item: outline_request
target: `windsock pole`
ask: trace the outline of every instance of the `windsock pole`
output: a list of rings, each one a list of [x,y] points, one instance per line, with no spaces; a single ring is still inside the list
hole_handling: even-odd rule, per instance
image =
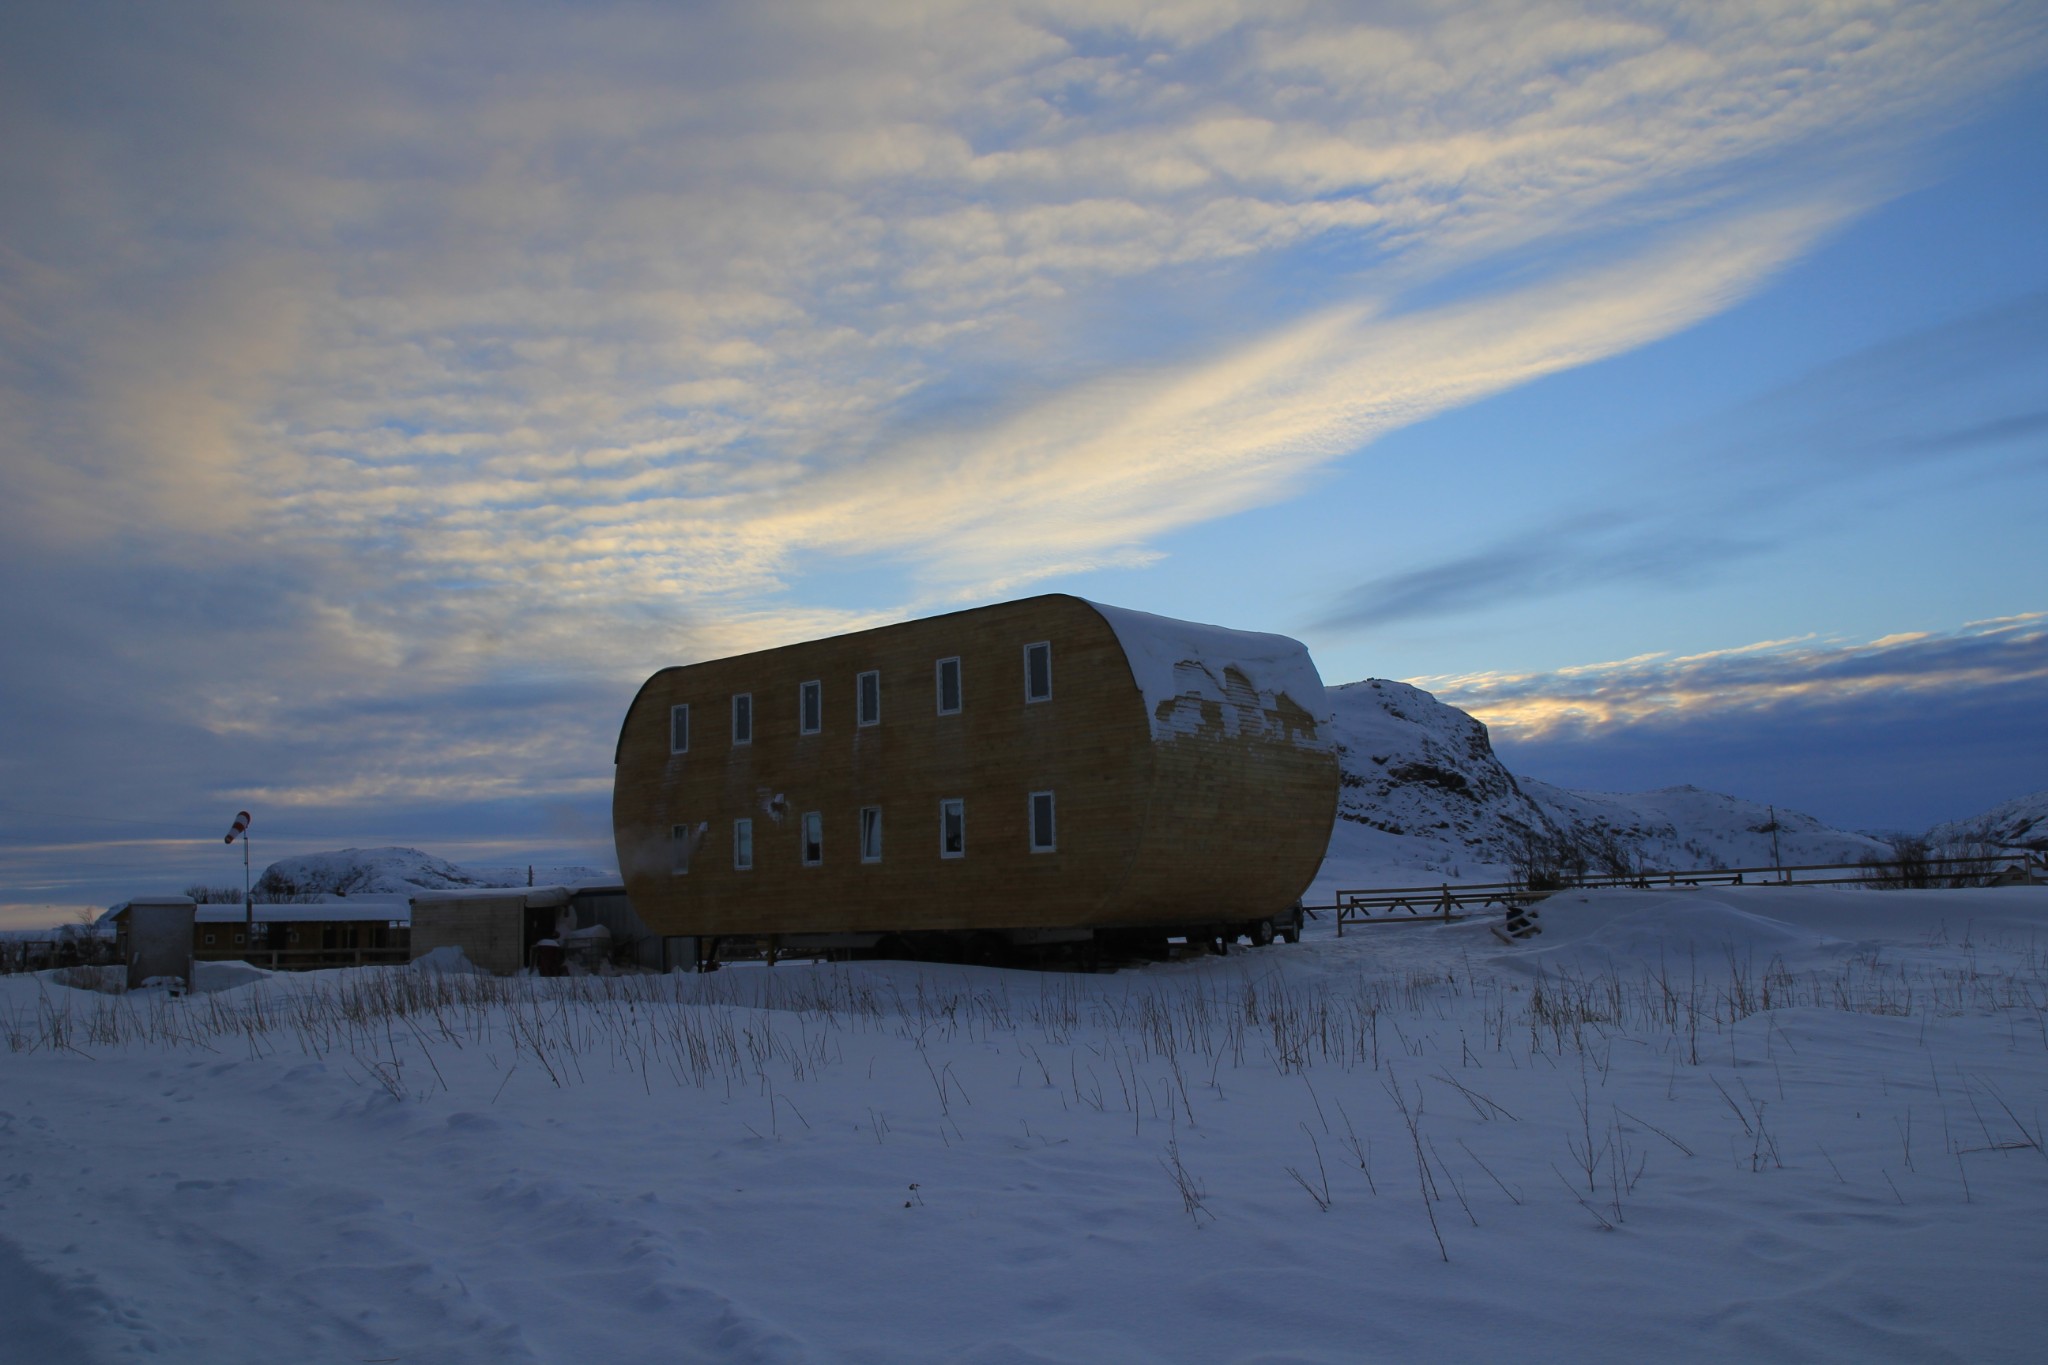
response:
[[[249,811],[240,811],[237,815],[224,842],[231,845],[240,837],[244,849],[245,913],[245,944],[252,953],[255,947],[253,932],[253,898],[250,879],[250,860],[248,831],[251,818]]]

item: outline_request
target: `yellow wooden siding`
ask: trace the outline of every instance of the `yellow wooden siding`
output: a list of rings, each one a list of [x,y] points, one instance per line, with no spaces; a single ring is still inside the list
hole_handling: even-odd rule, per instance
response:
[[[1215,730],[1156,744],[1116,633],[1087,602],[1057,594],[665,671],[648,681],[622,729],[613,813],[622,871],[633,906],[654,933],[668,935],[1046,927],[1119,924],[1270,911],[1291,902],[1318,863],[1337,795],[1334,759]],[[1029,793],[1056,793],[1057,851],[1029,849]],[[1039,640],[1052,643],[1052,698],[1026,703],[1024,648]],[[940,801],[965,800],[966,857],[939,857]],[[960,657],[963,707],[958,715],[937,715],[937,660]],[[881,672],[881,724],[856,725],[856,678],[868,669]],[[883,809],[883,860],[860,862],[858,811],[870,805]],[[814,678],[824,686],[822,733],[799,734],[799,685]],[[823,865],[801,865],[801,819],[808,810],[823,814]],[[730,696],[754,696],[754,742],[731,744]],[[685,876],[672,873],[671,829],[705,826]],[[732,820],[754,819],[754,869],[732,868]],[[691,705],[691,752],[668,753],[669,707]]]

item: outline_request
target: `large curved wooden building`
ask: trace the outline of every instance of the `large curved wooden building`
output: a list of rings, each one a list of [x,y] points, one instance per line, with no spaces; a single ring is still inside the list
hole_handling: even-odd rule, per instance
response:
[[[618,855],[631,904],[653,933],[673,937],[836,935],[853,944],[884,936],[984,930],[1028,942],[1072,931],[1242,926],[1254,934],[1293,907],[1321,864],[1339,791],[1321,681],[1303,646],[1285,637],[1229,631],[1048,595],[658,672],[640,688],[618,740],[613,815]]]

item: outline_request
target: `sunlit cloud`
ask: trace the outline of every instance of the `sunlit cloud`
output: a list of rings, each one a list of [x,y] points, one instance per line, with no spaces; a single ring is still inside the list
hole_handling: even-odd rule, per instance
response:
[[[1118,376],[1067,392],[994,428],[952,434],[866,466],[781,518],[774,539],[851,552],[909,554],[963,580],[965,596],[1005,566],[1035,566],[1048,575],[1222,513],[1278,500],[1296,491],[1298,475],[1389,430],[1503,388],[1652,339],[1706,315],[1754,285],[1838,217],[1840,209],[1828,204],[1751,216],[1701,231],[1617,266],[1468,303],[1388,317],[1360,304],[1329,310],[1209,361],[1162,374]]]
[[[590,795],[630,688],[651,669],[1037,588],[1084,569],[1156,563],[1166,534],[1299,493],[1316,470],[1429,415],[1665,337],[1729,307],[1902,183],[1894,158],[2048,55],[2048,19],[2015,5],[1725,4],[1685,11],[1459,3],[1363,21],[1330,6],[962,3],[537,9],[508,18],[462,6],[178,7],[111,24],[53,9],[0,48],[0,491],[1,627],[34,647],[0,663],[15,711],[0,780],[96,808],[110,770],[131,802],[253,791],[303,809]],[[807,599],[800,580],[839,565],[888,568],[895,598],[850,608]],[[82,703],[146,674],[152,687],[112,721]],[[1212,290],[1230,306],[1178,307],[1185,290]]]
[[[1950,706],[1972,703],[1988,694],[2035,697],[2048,681],[2048,612],[1971,623],[1953,632],[1903,632],[1862,643],[1810,639],[1773,641],[1683,656],[1655,654],[1540,673],[1484,673],[1408,679],[1480,718],[1501,736],[1524,741],[1598,736],[1602,731],[1648,725],[1684,725],[1777,710],[1839,707],[1870,698],[1924,698]]]

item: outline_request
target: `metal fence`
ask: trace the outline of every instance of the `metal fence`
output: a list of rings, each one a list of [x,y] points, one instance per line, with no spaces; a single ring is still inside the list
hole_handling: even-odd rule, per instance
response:
[[[1985,885],[1996,881],[2039,882],[2048,879],[2043,855],[2023,849],[2012,854],[1938,858],[1925,863],[1822,864],[1744,868],[1646,871],[1615,875],[1588,875],[1559,886],[1535,886],[1522,882],[1469,883],[1337,890],[1332,903],[1308,909],[1335,912],[1337,933],[1341,936],[1347,925],[1368,924],[1451,922],[1491,910],[1505,914],[1535,903],[1559,891],[1597,888],[1670,889],[1722,885],[1856,885],[1891,887],[1912,883],[1926,885]]]

